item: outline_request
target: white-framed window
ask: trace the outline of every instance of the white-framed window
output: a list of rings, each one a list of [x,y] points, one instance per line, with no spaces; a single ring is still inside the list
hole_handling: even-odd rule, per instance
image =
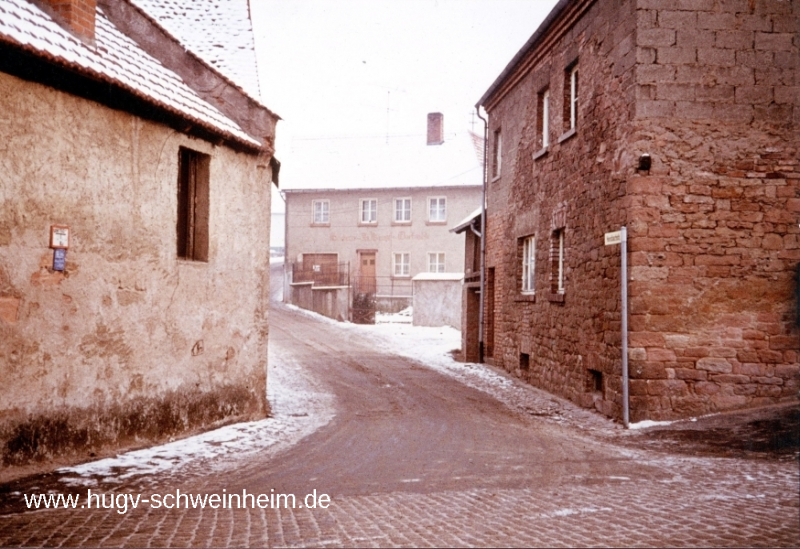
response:
[[[394,201],[394,221],[398,223],[411,223],[411,198],[396,198]]]
[[[428,271],[434,273],[441,273],[445,272],[445,252],[432,252],[428,254]]]
[[[360,202],[360,223],[365,224],[373,224],[377,223],[377,199],[362,199]]]
[[[433,197],[429,199],[429,222],[446,222],[446,197]]]
[[[549,144],[549,90],[544,90],[540,95],[540,108],[539,112],[540,120],[540,132],[541,130],[540,139],[542,148],[547,148]]]
[[[392,271],[394,276],[400,276],[405,277],[410,276],[410,254],[407,252],[402,252],[398,253],[393,253],[393,269]]]
[[[501,172],[502,138],[501,129],[499,128],[494,131],[494,135],[492,153],[492,177],[495,178],[500,176]]]
[[[522,260],[522,293],[534,293],[535,289],[535,236],[530,236],[523,239]]]
[[[565,99],[567,100],[568,112],[564,114],[568,114],[568,130],[576,129],[577,119],[578,80],[577,63],[569,69],[567,74],[568,78],[569,94]]]
[[[330,210],[329,200],[313,200],[313,224],[329,224],[330,222],[329,214]]]
[[[565,254],[565,229],[561,228],[553,232],[551,253],[552,263],[552,293],[564,293],[565,289],[565,264],[564,260]]]

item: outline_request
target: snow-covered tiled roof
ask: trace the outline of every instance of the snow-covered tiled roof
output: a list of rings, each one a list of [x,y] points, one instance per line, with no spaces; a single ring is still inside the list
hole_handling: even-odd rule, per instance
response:
[[[483,181],[483,171],[470,131],[446,133],[442,145],[426,145],[426,134],[385,138],[297,140],[290,144],[289,160],[285,162],[281,172],[284,190],[295,189],[331,188],[342,189],[402,187],[438,187],[472,185],[481,186]],[[324,180],[320,180],[319,166],[325,166]],[[292,162],[292,158],[304,160]]]
[[[95,46],[85,44],[64,29],[39,8],[25,0],[3,0],[0,4],[0,42],[16,45],[32,53],[96,79],[118,85],[137,96],[214,132],[249,146],[260,147],[260,143],[249,135],[237,124],[203,99],[174,73],[166,68],[156,59],[147,54],[131,39],[117,29],[105,16],[101,9],[97,10]]]
[[[131,2],[150,15],[186,48],[194,53],[240,87],[249,95],[255,99],[260,99],[260,95],[253,32],[249,11],[248,0],[131,0]]]

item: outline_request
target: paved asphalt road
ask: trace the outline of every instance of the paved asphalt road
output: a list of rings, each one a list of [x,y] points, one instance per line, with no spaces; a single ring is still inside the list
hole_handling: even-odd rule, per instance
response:
[[[276,305],[271,312],[270,350],[299,365],[323,388],[335,396],[335,416],[331,422],[282,453],[239,460],[235,469],[211,475],[158,476],[148,479],[148,493],[229,493],[297,494],[295,509],[152,508],[142,505],[123,514],[114,509],[65,509],[16,512],[0,516],[0,545],[133,546],[258,546],[274,545],[327,546],[591,546],[797,546],[800,542],[800,509],[797,459],[691,456],[641,444],[614,428],[594,432],[538,417],[410,360],[378,351],[369,337]],[[331,496],[328,508],[299,508],[303,496],[313,490]],[[124,481],[96,489],[119,494],[143,489]]]

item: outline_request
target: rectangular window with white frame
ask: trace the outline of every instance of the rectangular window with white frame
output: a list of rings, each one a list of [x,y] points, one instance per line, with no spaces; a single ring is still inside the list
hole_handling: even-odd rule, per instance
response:
[[[549,146],[549,102],[550,94],[548,89],[544,89],[538,96],[538,112],[539,116],[538,120],[539,138],[541,148],[544,149]]]
[[[563,104],[563,124],[565,132],[576,129],[577,123],[578,80],[577,60],[566,69],[565,74],[564,99]]]
[[[330,223],[330,207],[329,200],[313,200],[313,224],[318,225],[325,225]]]
[[[577,66],[574,66],[570,72],[570,103],[570,129],[575,129],[577,122],[577,111],[578,89],[578,75]]]
[[[428,254],[428,271],[432,273],[445,273],[445,252],[433,252]]]
[[[410,254],[407,252],[393,253],[393,275],[397,277],[406,277],[410,276]]]
[[[565,229],[561,228],[553,232],[552,236],[551,253],[551,293],[563,294],[565,291]]]
[[[500,176],[501,172],[502,146],[502,138],[501,129],[494,130],[492,153],[492,178],[496,178]]]
[[[362,199],[360,202],[360,224],[377,224],[377,199]]]
[[[533,294],[535,291],[535,236],[530,236],[523,239],[522,243],[523,247],[522,252],[522,293]]]
[[[429,222],[446,222],[446,197],[433,197],[429,199]]]
[[[394,222],[399,223],[411,223],[411,198],[396,198],[394,201]]]

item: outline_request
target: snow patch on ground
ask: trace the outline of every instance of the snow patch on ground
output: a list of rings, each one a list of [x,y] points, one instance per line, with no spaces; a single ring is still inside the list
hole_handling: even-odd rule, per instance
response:
[[[633,430],[638,429],[643,429],[658,426],[664,426],[669,425],[673,423],[673,421],[661,421],[646,420],[635,423],[629,423],[629,429]]]
[[[67,484],[93,486],[101,483],[118,483],[130,479],[167,473],[174,474],[208,473],[233,468],[240,458],[245,458],[253,454],[274,454],[289,447],[328,423],[333,417],[333,396],[318,390],[304,374],[302,367],[291,360],[270,354],[267,395],[272,409],[272,418],[235,424],[165,444],[129,452],[113,457],[57,470],[66,476],[61,480]]]
[[[376,312],[376,319],[375,317],[376,324],[389,323],[404,323],[411,324],[413,320],[413,307],[408,307],[396,313],[386,313]]]

